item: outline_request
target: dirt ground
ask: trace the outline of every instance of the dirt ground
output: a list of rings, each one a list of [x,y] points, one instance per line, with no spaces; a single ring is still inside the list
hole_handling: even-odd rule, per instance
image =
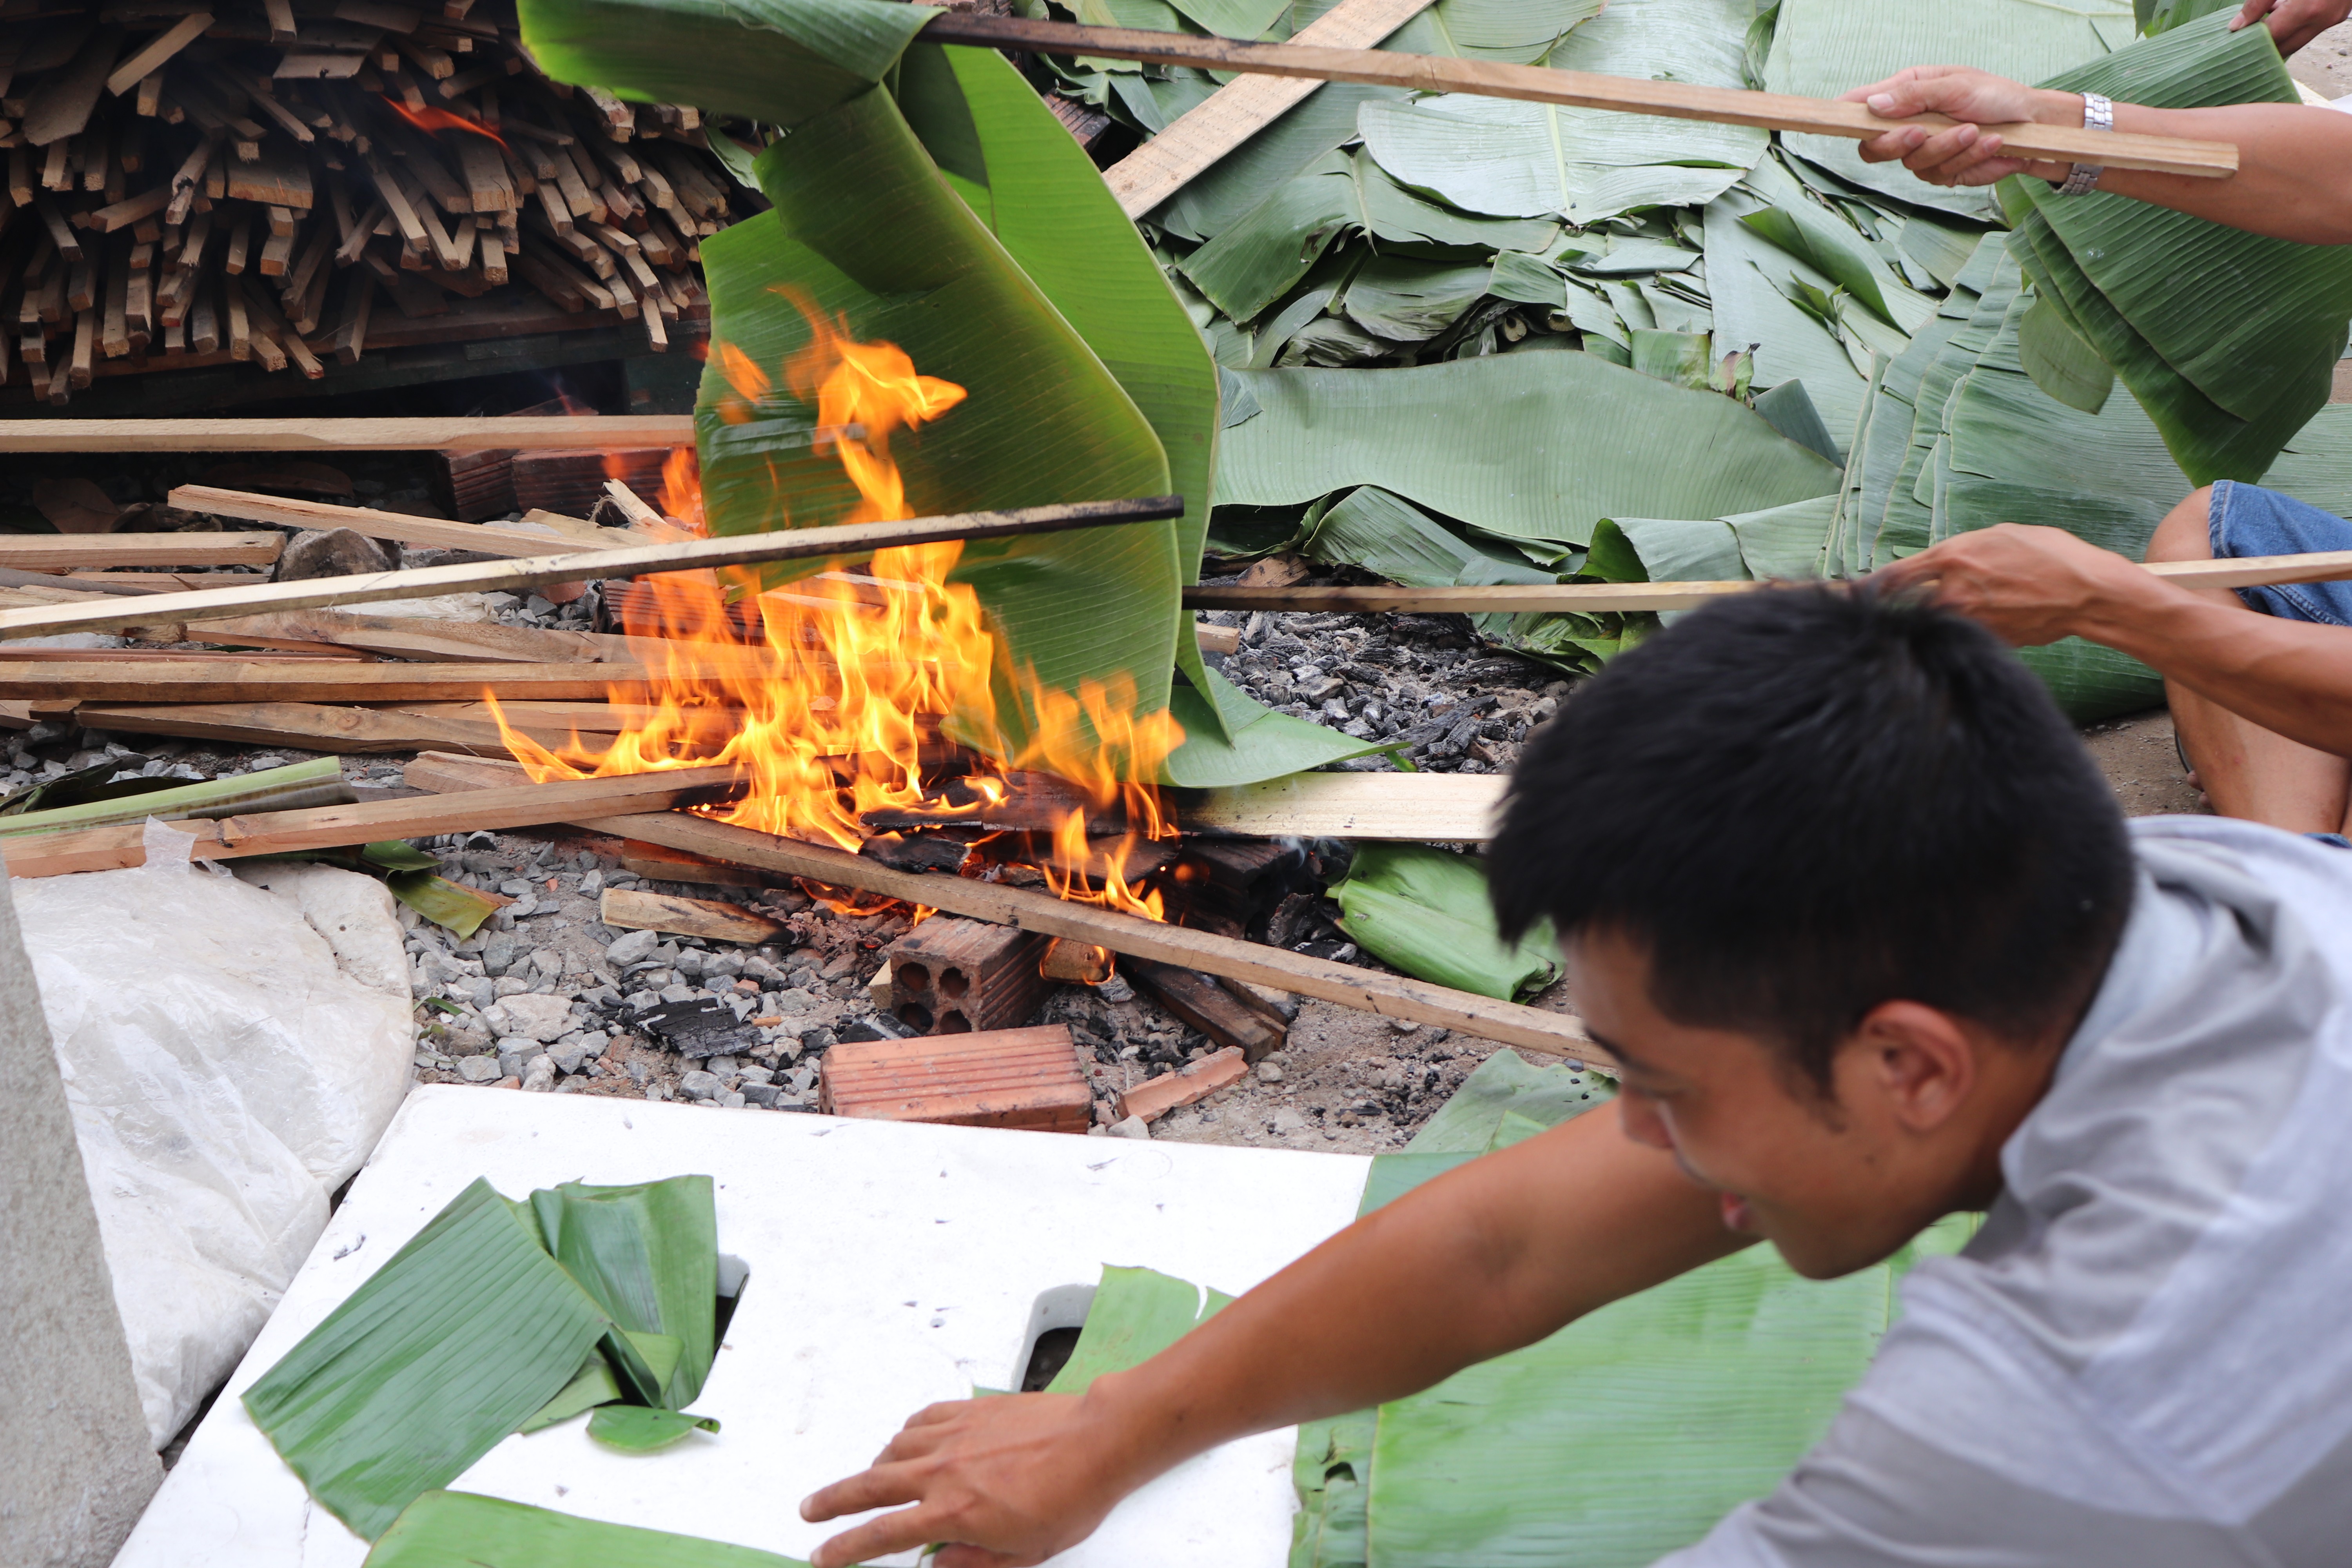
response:
[[[2289,60],[2290,71],[2295,79],[2331,100],[2352,94],[2352,22],[2326,30]]]

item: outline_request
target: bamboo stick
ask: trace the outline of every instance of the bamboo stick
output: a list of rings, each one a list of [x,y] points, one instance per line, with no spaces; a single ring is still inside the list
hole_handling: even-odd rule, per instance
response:
[[[1255,43],[1154,31],[942,12],[923,29],[926,41],[1116,58],[1294,78],[1360,82],[1435,93],[1462,93],[1863,140],[1907,125],[1942,129],[1955,122],[1940,115],[1884,120],[1861,104],[1661,80],[1644,80],[1475,59],[1284,44]],[[2014,156],[2223,179],[2238,171],[2235,144],[2022,123],[1983,126]]]
[[[1182,498],[1164,496],[805,529],[349,576],[144,596],[139,599],[0,611],[0,640],[73,631],[99,631],[143,623],[205,621],[266,612],[307,609],[466,592],[510,591],[549,584],[797,560],[858,558],[898,544],[1005,537],[1167,519],[1181,515]]]
[[[151,815],[170,820],[194,817],[220,818],[243,813],[311,808],[352,804],[355,798],[333,757],[321,758],[240,776],[201,781],[142,795],[0,817],[0,837],[90,828],[127,823],[142,824]]]
[[[1111,949],[1118,952],[1314,997],[1387,1016],[1435,1026],[1612,1069],[1615,1066],[1570,1016],[1194,930],[1062,900],[1044,892],[963,878],[898,871],[862,856],[679,814],[656,813],[562,819],[588,831],[611,834],[774,873],[859,889],[919,905]],[[515,764],[426,753],[409,765],[405,776],[412,786],[435,791],[488,790],[521,775]]]
[[[0,422],[0,453],[74,452],[269,452],[390,450],[549,450],[694,446],[694,420],[687,416],[514,416],[364,418],[228,418],[15,419]]]
[[[1200,609],[1360,613],[1383,611],[1428,613],[1630,612],[1690,610],[1727,596],[1775,586],[1806,585],[1800,582],[1738,581],[1581,584],[1447,587],[1277,587],[1199,586],[1183,589],[1184,605]],[[2352,550],[2276,556],[2143,563],[2147,572],[2184,588],[2220,588],[2352,580]]]

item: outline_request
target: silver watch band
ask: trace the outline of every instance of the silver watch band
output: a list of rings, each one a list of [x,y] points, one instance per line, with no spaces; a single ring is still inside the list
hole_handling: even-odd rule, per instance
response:
[[[2104,166],[2078,163],[2073,164],[2067,178],[2055,187],[2057,194],[2063,195],[2079,195],[2094,190],[2104,173]],[[2087,130],[2111,132],[2115,129],[2112,100],[2100,94],[2086,92],[2082,95],[2084,101],[2084,127]]]

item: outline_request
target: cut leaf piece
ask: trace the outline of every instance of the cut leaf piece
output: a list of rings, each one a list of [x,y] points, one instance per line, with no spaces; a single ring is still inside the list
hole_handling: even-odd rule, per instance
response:
[[[1187,737],[1162,764],[1162,782],[1178,787],[1210,788],[1259,782],[1391,748],[1395,742],[1360,740],[1260,705],[1213,668],[1206,671],[1205,686],[1176,685],[1170,708]]]
[[[1344,914],[1339,924],[1363,948],[1407,973],[1436,984],[1509,1001],[1548,986],[1559,973],[1556,942],[1547,923],[1507,946],[1497,934],[1484,868],[1477,860],[1423,844],[1370,842],[1358,845],[1346,879],[1331,889]]]
[[[624,1395],[612,1366],[601,1351],[593,1351],[578,1374],[544,1406],[517,1429],[526,1435],[575,1417],[597,1406],[620,1400]]]
[[[1045,1389],[1052,1394],[1082,1394],[1101,1375],[1138,1365],[1170,1346],[1234,1300],[1230,1296],[1147,1268],[1106,1265],[1072,1356]]]
[[[1300,549],[1319,561],[1358,566],[1403,585],[1424,587],[1554,583],[1557,576],[1528,564],[1524,557],[1485,547],[1453,533],[1402,500],[1375,486],[1360,487],[1329,509],[1307,537]]]
[[[590,1436],[608,1447],[627,1452],[650,1453],[671,1447],[698,1429],[715,1434],[721,1429],[718,1419],[676,1410],[625,1405],[606,1405],[593,1412],[587,1428]]]
[[[1507,1119],[1516,1116],[1524,1128],[1547,1129],[1607,1103],[1615,1096],[1607,1082],[1591,1072],[1557,1060],[1538,1065],[1529,1063],[1507,1047],[1489,1056],[1418,1131],[1406,1147],[1413,1154],[1481,1154],[1519,1140],[1512,1135],[1523,1129],[1506,1126]]]
[[[640,1396],[677,1410],[698,1394],[714,1356],[718,1269],[715,1209],[710,1177],[688,1175],[634,1186],[599,1187],[572,1183],[530,1194],[530,1204],[548,1250],[624,1332],[607,1339],[607,1348],[624,1374],[650,1381]]]
[[[803,1562],[738,1545],[585,1519],[502,1500],[461,1492],[430,1491],[418,1498],[384,1534],[366,1559],[364,1568],[808,1568]]]
[[[376,1538],[422,1492],[446,1485],[545,1405],[571,1382],[609,1322],[596,1304],[545,1251],[526,1215],[478,1179],[243,1395],[247,1412],[319,1502],[364,1538]]]
[[[1783,437],[1752,411],[1724,396],[1676,387],[1578,352],[1492,355],[1408,369],[1352,372],[1303,370],[1243,373],[1264,412],[1224,432],[1218,477],[1219,503],[1268,506],[1302,503],[1356,484],[1372,484],[1493,534],[1585,544],[1605,515],[1718,517],[1835,492],[1841,479],[1838,468]]]

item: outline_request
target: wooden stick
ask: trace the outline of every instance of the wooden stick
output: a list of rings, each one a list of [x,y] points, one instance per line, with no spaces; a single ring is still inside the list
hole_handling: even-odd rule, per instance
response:
[[[1490,839],[1507,780],[1498,775],[1423,773],[1297,773],[1259,784],[1207,790],[1196,800],[1179,796],[1174,816],[1183,829],[1262,837],[1318,837],[1479,843]]]
[[[0,535],[0,566],[26,570],[64,570],[68,568],[136,565],[180,566],[267,565],[277,560],[286,538],[277,533],[174,532],[92,535]]]
[[[187,703],[155,706],[80,705],[71,710],[82,724],[111,732],[145,733],[352,754],[412,753],[425,750],[467,752],[503,758],[509,754],[494,721],[420,714],[399,710],[290,702]],[[601,737],[614,732],[537,721],[530,711],[537,703],[504,704],[510,727],[552,751],[567,746],[575,735],[593,749],[602,749]]]
[[[725,903],[631,889],[607,889],[602,894],[599,915],[604,924],[616,930],[646,930],[740,943],[754,943],[769,940],[786,929],[782,922]]]
[[[1161,32],[942,12],[923,29],[926,41],[1108,58],[1315,79],[1356,81],[1434,93],[1462,93],[1864,140],[1907,124],[1944,129],[1955,122],[1940,115],[1884,120],[1861,104],[1464,58],[1229,40]],[[1983,126],[2012,155],[2210,178],[2229,177],[2239,168],[2235,144],[2017,123]]]
[[[1442,587],[1190,587],[1182,591],[1185,606],[1203,609],[1349,612],[1391,611],[1428,613],[1623,612],[1689,610],[1730,595],[1769,587],[1807,585],[1798,582],[1718,581]],[[2217,588],[2352,580],[2352,550],[2263,557],[2144,563],[2144,569],[2184,588]]]
[[[1139,217],[1160,205],[1202,172],[1314,91],[1321,83],[1311,79],[1246,75],[1225,85],[1105,172],[1105,181],[1129,218]],[[1290,39],[1293,44],[1360,50],[1373,47],[1426,7],[1432,0],[1344,0]]]
[[[1061,900],[1045,892],[963,878],[898,871],[860,856],[677,813],[564,819],[588,831],[616,835],[774,873],[851,887],[961,915],[1106,947],[1109,950],[1570,1058],[1608,1070],[1615,1064],[1587,1037],[1574,1017],[1198,931]],[[464,791],[508,784],[521,773],[515,764],[426,753],[404,770],[410,785],[434,791]]]
[[[390,418],[289,418],[12,419],[0,422],[0,453],[74,452],[268,452],[391,450],[604,449],[694,446],[697,437],[692,416],[518,416]],[[79,243],[68,232],[59,249],[72,243],[79,257]]]
[[[182,510],[307,529],[344,529],[415,546],[457,549],[515,558],[543,554],[554,544],[584,541],[560,539],[547,534],[285,498],[202,485],[182,485],[169,491],[167,504]],[[599,530],[613,536],[610,545],[599,540],[593,548],[618,548],[641,541],[624,530]]]
[[[201,12],[185,16],[118,66],[105,80],[106,91],[114,96],[121,96],[168,61],[213,25],[213,16]]]
[[[797,530],[413,570],[145,596],[138,600],[0,611],[0,639],[76,631],[95,631],[158,621],[194,622],[264,612],[304,609],[467,592],[511,591],[550,584],[793,560],[857,558],[893,545],[1013,536],[1167,519],[1181,515],[1181,497],[1166,496]]]
[[[457,798],[417,797],[171,824],[194,837],[193,857],[219,859],[411,838],[443,833],[548,825],[586,810],[659,811],[731,786],[739,776],[731,765],[490,789]],[[9,876],[35,877],[144,865],[143,824],[0,838]]]

